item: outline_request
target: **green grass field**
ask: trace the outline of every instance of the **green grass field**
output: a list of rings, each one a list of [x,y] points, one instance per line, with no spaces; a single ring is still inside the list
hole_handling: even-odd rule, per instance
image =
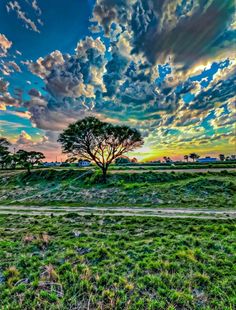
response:
[[[110,173],[106,184],[101,184],[101,176],[98,172],[84,169],[35,169],[30,175],[23,171],[1,171],[0,176],[0,309],[22,309],[26,310],[37,309],[126,310],[202,310],[232,310],[236,309],[235,289],[236,285],[236,222],[226,211],[235,210],[236,202],[236,171],[209,172],[201,173],[178,172]],[[170,208],[183,209],[192,212],[197,209],[200,214],[183,218],[171,218],[167,213]],[[203,214],[204,210],[224,212],[224,219]],[[160,208],[165,210],[164,218],[150,217],[150,207],[160,213]],[[119,206],[124,206],[122,216],[113,216]],[[107,208],[113,206],[110,216],[103,214],[102,207]],[[77,212],[87,206],[87,216]],[[138,217],[136,213],[129,215],[135,209],[143,213]],[[68,208],[71,213],[60,214],[64,208]],[[39,210],[43,215],[35,215],[34,210]],[[15,214],[6,214],[12,209]],[[95,210],[100,215],[94,215]]]
[[[163,309],[235,309],[236,305],[235,291],[236,283],[235,262],[236,245],[235,240],[236,236],[235,223],[231,221],[189,220],[158,219],[150,218],[129,218],[115,219],[111,217],[79,217],[74,214],[62,217],[54,217],[0,216],[0,309]]]
[[[203,173],[189,173],[177,172],[169,173],[165,172],[123,173],[110,174],[107,184],[100,184],[101,175],[96,171],[90,172],[86,170],[70,169],[55,169],[45,170],[34,170],[29,176],[24,172],[19,172],[11,174],[3,173],[0,174],[0,204],[52,205],[85,206],[141,206],[187,208],[204,208],[211,209],[224,208],[233,209],[236,205],[236,172],[232,171],[213,172]]]

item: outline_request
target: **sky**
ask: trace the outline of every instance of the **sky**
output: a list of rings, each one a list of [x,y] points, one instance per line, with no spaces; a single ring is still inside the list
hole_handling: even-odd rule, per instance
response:
[[[236,153],[235,125],[236,63],[236,32],[235,9],[233,0],[54,0],[0,0],[0,136],[5,137],[13,144],[11,148],[42,151],[49,162],[65,158],[57,141],[59,134],[71,123],[90,115],[114,124],[124,124],[139,129],[144,138],[144,146],[133,154],[140,160],[154,160],[169,156],[174,159],[182,159],[185,154],[195,152],[202,156],[217,156],[222,153],[228,155]]]

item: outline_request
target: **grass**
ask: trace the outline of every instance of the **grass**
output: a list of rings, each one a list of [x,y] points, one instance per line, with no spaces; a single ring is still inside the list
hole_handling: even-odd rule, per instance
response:
[[[199,173],[185,173],[149,172],[134,174],[121,172],[109,175],[107,184],[100,184],[101,176],[98,172],[81,169],[38,169],[27,175],[23,170],[16,173],[0,172],[0,205],[8,204],[32,206],[58,206],[53,212],[56,216],[31,215],[27,209],[18,211],[26,214],[0,215],[0,309],[55,309],[144,310],[217,309],[232,310],[236,309],[235,289],[236,285],[236,272],[235,268],[236,256],[236,229],[235,221],[228,219],[174,219],[147,217],[134,217],[96,216],[91,215],[79,216],[75,211],[63,216],[59,214],[61,206],[75,207],[84,206],[136,206],[180,208],[233,209],[236,205],[236,172],[230,171]],[[10,207],[2,207],[2,211]]]
[[[203,173],[189,173],[175,172],[171,173],[163,172],[159,173],[155,172],[148,172],[136,174],[126,173],[116,173],[109,176],[107,184],[100,184],[101,176],[99,173],[86,170],[70,169],[53,169],[47,170],[43,169],[33,171],[29,176],[24,172],[19,172],[13,175],[1,174],[0,179],[0,204],[48,205],[89,206],[147,206],[186,208],[231,209],[235,208],[236,204],[236,182],[235,180],[236,172],[232,171],[213,172]]]
[[[175,170],[184,169],[207,169],[216,168],[223,169],[232,168],[236,168],[236,162],[235,161],[231,162],[226,162],[206,163],[198,163],[194,162],[182,163],[163,163],[159,164],[155,163],[151,164],[152,163],[137,164],[133,163],[133,164],[128,163],[130,164],[111,165],[111,170],[167,170],[171,169]]]
[[[142,218],[120,218],[87,216],[79,218],[75,213],[64,217],[22,216],[0,216],[0,309],[141,309],[221,309],[235,309],[236,305],[235,294],[236,276],[235,272],[236,246],[235,241],[236,233],[234,221],[206,220],[202,221],[198,220]]]

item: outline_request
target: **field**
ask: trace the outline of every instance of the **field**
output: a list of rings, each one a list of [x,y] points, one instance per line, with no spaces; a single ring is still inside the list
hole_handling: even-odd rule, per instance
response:
[[[149,310],[216,309],[232,310],[236,308],[236,300],[235,296],[236,278],[235,264],[236,260],[236,228],[235,224],[236,210],[236,171],[206,172],[143,172],[135,173],[112,171],[106,184],[100,184],[101,176],[98,172],[84,169],[60,169],[36,169],[29,175],[22,171],[5,171],[0,173],[0,309],[60,309],[105,310],[112,309]]]
[[[10,204],[17,205],[53,205],[80,206],[93,206],[154,207],[168,208],[227,209],[235,209],[236,203],[236,171],[206,172],[205,173],[175,172],[169,173],[165,172],[121,173],[117,172],[109,175],[107,184],[100,184],[100,174],[96,171],[72,169],[34,170],[30,176],[21,171],[15,172],[5,172],[0,175],[0,205],[6,205]]]
[[[229,220],[223,221],[144,218],[125,218],[115,219],[111,217],[96,217],[92,216],[80,217],[75,214],[71,214],[63,217],[0,216],[1,229],[0,250],[1,271],[0,276],[0,301],[2,309],[235,309],[236,304],[235,295],[235,233],[235,224]]]

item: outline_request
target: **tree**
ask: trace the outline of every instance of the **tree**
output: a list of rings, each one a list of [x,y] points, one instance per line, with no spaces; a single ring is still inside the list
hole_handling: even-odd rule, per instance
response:
[[[190,157],[193,161],[193,162],[200,157],[199,155],[195,153],[191,153],[189,156],[189,159]]]
[[[129,158],[127,157],[118,157],[117,159],[116,157],[115,163],[118,165],[127,164],[131,162]]]
[[[131,162],[134,163],[138,163],[137,157],[136,159],[135,157],[131,159]]]
[[[29,153],[29,161],[31,165],[31,167],[33,167],[38,164],[42,163],[42,160],[46,158],[45,157],[43,153],[42,152],[32,151],[30,152]]]
[[[224,154],[220,154],[219,157],[220,161],[224,161],[225,159],[225,155]]]
[[[184,155],[184,161],[185,159],[188,163],[189,156],[188,155]]]
[[[109,123],[103,122],[93,117],[88,117],[75,123],[69,125],[60,135],[58,141],[62,143],[63,152],[71,154],[71,156],[76,156],[82,159],[89,160],[95,163],[102,171],[103,177],[103,181],[106,182],[107,171],[110,164],[117,158],[123,155],[124,153],[129,152],[143,145],[143,140],[140,133],[136,129],[132,129],[126,126],[113,125]]]
[[[30,173],[32,168],[37,164],[41,163],[42,161],[45,157],[43,153],[34,151],[30,151],[30,152],[23,150],[18,150],[16,154],[18,159],[19,160],[17,160],[20,165],[26,169],[27,169],[28,173]]]
[[[2,170],[8,161],[10,159],[8,158],[10,153],[9,150],[10,142],[5,138],[4,137],[0,137],[0,163]]]
[[[168,163],[172,162],[171,158],[169,157],[164,156],[163,159],[164,159],[166,163]]]
[[[14,163],[14,157],[15,155],[9,152],[8,153],[6,157],[5,156],[4,167],[7,168],[13,169],[15,168]]]

